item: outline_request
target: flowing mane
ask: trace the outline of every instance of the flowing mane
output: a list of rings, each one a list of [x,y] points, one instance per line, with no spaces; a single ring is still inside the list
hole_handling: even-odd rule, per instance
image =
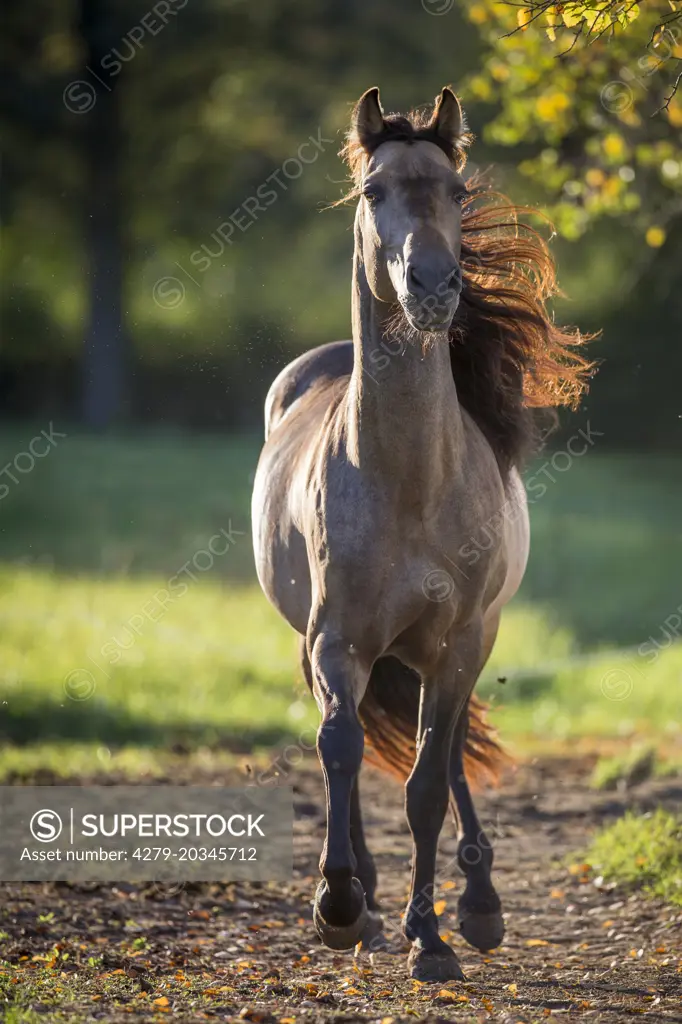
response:
[[[537,210],[516,206],[505,197],[491,190],[476,174],[466,182],[471,195],[463,209],[461,266],[464,279],[460,305],[449,332],[451,363],[460,402],[485,434],[502,468],[520,465],[539,440],[533,408],[577,407],[595,365],[579,349],[594,336],[581,334],[578,329],[558,327],[545,307],[548,299],[561,293],[557,285],[555,263],[546,241],[536,229],[520,220],[521,216],[542,216]],[[384,131],[370,139],[362,139],[353,127],[341,152],[350,170],[354,187],[340,202],[358,198],[365,159],[386,141],[402,141],[409,145],[419,141],[431,141],[444,151],[459,172],[464,166],[471,135],[465,129],[450,146],[432,129],[427,115],[417,110],[406,115],[386,114]]]

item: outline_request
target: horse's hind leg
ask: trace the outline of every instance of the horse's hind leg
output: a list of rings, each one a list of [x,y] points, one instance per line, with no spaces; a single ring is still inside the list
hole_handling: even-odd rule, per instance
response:
[[[450,767],[450,783],[457,810],[459,836],[458,863],[466,878],[466,887],[458,902],[459,931],[469,944],[482,951],[492,950],[501,944],[505,931],[500,901],[491,879],[493,856],[492,846],[480,824],[467,782],[464,767],[464,756],[469,718],[468,707],[459,720],[454,737]],[[498,613],[484,621],[483,647],[479,675],[493,648],[501,619]]]
[[[313,918],[318,935],[327,946],[336,949],[351,949],[361,938],[369,918],[363,887],[356,875],[357,864],[350,836],[352,795],[363,756],[364,732],[356,712],[369,680],[369,667],[363,668],[361,660],[339,636],[325,631],[308,638],[314,695],[323,716],[316,741],[325,780],[327,811],[327,832],[320,863],[323,879],[316,892]]]
[[[492,846],[479,821],[464,772],[464,752],[469,715],[465,711],[460,718],[455,732],[450,767],[450,783],[457,809],[460,836],[457,854],[459,865],[466,878],[466,887],[458,902],[458,915],[460,932],[468,943],[481,951],[492,950],[501,944],[504,934],[504,925],[500,901],[491,879],[493,856]]]
[[[356,776],[351,795],[350,822],[350,835],[357,866],[356,874],[364,889],[368,911],[368,921],[361,937],[363,946],[371,951],[386,947],[386,942],[383,932],[383,921],[376,898],[377,874],[374,859],[366,843],[362,818],[359,785],[359,780]]]
[[[406,785],[406,812],[414,843],[414,853],[410,897],[404,923],[405,935],[412,943],[408,964],[413,978],[426,982],[464,978],[455,953],[440,937],[433,903],[436,860],[439,835],[447,812],[449,797],[449,768],[455,727],[463,712],[480,664],[481,625],[472,623],[466,630],[448,638],[439,664],[434,672],[424,674],[421,693],[416,762]]]

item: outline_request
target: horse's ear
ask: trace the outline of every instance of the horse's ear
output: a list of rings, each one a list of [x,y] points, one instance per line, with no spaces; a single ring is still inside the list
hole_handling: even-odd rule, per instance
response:
[[[445,87],[436,100],[432,117],[429,126],[447,143],[454,148],[460,148],[466,136],[466,124],[459,100],[449,87]]]
[[[384,126],[383,112],[380,103],[378,87],[373,87],[366,91],[361,97],[355,107],[352,118],[352,131],[363,148],[370,149],[373,138],[382,133]]]

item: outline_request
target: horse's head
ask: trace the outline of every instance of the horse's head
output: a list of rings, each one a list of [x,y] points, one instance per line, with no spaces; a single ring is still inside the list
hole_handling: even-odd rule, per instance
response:
[[[357,216],[362,239],[362,258],[369,287],[377,299],[394,305],[397,299],[411,328],[421,331],[446,331],[457,309],[462,288],[462,274],[460,266],[462,205],[468,193],[460,171],[464,162],[464,147],[468,138],[459,101],[448,87],[442,90],[431,115],[418,124],[399,115],[383,115],[377,87],[364,93],[355,109],[346,151],[361,195]]]

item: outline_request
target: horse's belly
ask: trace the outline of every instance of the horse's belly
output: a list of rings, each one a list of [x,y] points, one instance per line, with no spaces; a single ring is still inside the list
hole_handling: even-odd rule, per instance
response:
[[[311,592],[310,575],[305,540],[292,522],[287,503],[288,490],[285,480],[269,476],[266,468],[259,466],[254,484],[252,507],[252,523],[255,566],[260,585],[266,596],[293,628],[301,634],[306,632],[310,610]]]
[[[507,572],[502,588],[486,611],[486,618],[496,616],[505,604],[515,595],[521,584],[528,561],[530,545],[530,528],[526,495],[524,485],[518,472],[515,468],[510,475],[507,491],[507,498],[503,523],[503,535],[507,558]]]

